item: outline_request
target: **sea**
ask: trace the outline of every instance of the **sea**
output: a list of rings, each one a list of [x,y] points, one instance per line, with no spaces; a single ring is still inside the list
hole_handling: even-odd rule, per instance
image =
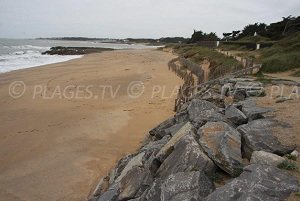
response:
[[[3,73],[26,68],[35,67],[43,65],[56,63],[70,60],[82,57],[84,55],[42,55],[42,52],[46,51],[55,46],[76,47],[96,47],[118,49],[136,49],[155,48],[152,46],[148,46],[140,44],[127,44],[109,43],[105,43],[97,41],[81,41],[57,40],[35,39],[0,39],[0,73]]]

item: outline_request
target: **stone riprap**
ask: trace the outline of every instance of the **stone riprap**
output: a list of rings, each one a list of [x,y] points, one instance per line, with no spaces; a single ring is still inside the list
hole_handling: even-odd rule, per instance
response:
[[[261,96],[264,90],[263,84],[252,79],[246,78],[219,79],[214,83],[203,85],[203,90],[185,103],[177,113],[151,130],[144,145],[134,154],[123,157],[112,171],[100,181],[94,192],[90,197],[89,201],[179,201],[254,200],[285,200],[291,193],[299,190],[297,180],[283,170],[277,168],[276,165],[281,162],[283,158],[279,156],[293,152],[293,148],[282,145],[272,132],[271,127],[285,125],[263,116],[271,109],[257,107],[251,96]],[[224,174],[230,175],[233,179],[227,181],[225,185],[216,188],[215,177],[220,170]]]

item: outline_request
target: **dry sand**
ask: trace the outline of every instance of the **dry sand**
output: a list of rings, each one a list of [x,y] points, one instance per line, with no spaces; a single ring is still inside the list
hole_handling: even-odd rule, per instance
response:
[[[175,86],[181,84],[181,80],[168,70],[167,62],[174,57],[172,54],[154,50],[126,50],[87,55],[80,59],[35,68],[20,70],[0,75],[0,201],[60,201],[64,200],[69,201],[85,200],[98,179],[106,174],[119,158],[128,153],[135,151],[140,145],[149,129],[173,114],[173,109],[175,96],[169,97],[173,92]],[[21,98],[14,99],[9,96],[9,87],[12,82],[21,80],[25,82],[27,89]],[[138,98],[132,98],[126,94],[130,81],[143,81],[145,92]],[[165,86],[164,93],[158,93],[152,98],[152,92],[156,85]],[[112,86],[113,93],[120,87],[115,99],[111,96],[109,87],[105,91],[103,99],[103,86]],[[34,89],[35,85],[45,87],[44,92],[40,92],[34,97]],[[139,86],[132,90],[132,95],[137,95],[143,88]],[[81,86],[85,87],[89,86],[89,92],[83,92]],[[72,93],[77,91],[79,98],[72,98]],[[15,89],[21,91],[17,86]]]

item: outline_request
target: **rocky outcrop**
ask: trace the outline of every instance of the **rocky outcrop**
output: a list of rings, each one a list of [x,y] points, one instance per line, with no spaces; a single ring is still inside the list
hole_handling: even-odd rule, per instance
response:
[[[67,47],[57,46],[55,47],[51,47],[50,50],[44,52],[41,54],[54,55],[81,55],[93,53],[99,53],[105,51],[111,51],[114,49],[108,48],[104,48],[86,47]]]
[[[254,164],[246,167],[241,175],[237,178],[216,190],[205,199],[205,201],[214,201],[218,200],[227,201],[235,201],[239,200],[241,201],[248,200],[271,201],[279,201],[283,200],[289,196],[292,192],[296,192],[299,190],[298,187],[297,179],[286,173],[284,171],[272,166],[264,165],[258,165]]]
[[[241,200],[261,200],[265,201],[282,200],[288,197],[290,193],[298,191],[297,180],[282,170],[274,167],[284,158],[277,156],[292,152],[293,148],[283,146],[273,134],[271,128],[285,125],[263,116],[271,109],[258,107],[250,96],[259,96],[263,89],[262,84],[251,79],[237,78],[234,79],[222,79],[206,85],[189,101],[181,105],[180,110],[172,117],[163,122],[151,130],[144,144],[136,153],[123,157],[109,175],[102,179],[91,197],[89,201],[205,201],[226,200],[230,201]],[[225,185],[216,189],[214,180],[217,176],[216,172],[228,175],[235,179],[226,181]],[[251,165],[243,168],[247,163],[251,160]]]

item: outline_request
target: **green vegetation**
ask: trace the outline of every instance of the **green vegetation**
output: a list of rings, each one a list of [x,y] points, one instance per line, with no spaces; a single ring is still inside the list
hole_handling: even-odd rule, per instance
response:
[[[219,40],[219,39],[215,32],[214,34],[213,32],[206,34],[208,33],[204,33],[201,31],[195,31],[194,29],[194,34],[193,32],[191,39],[187,42],[190,43],[196,43],[200,41],[215,41]]]
[[[287,17],[283,17],[282,21],[276,22],[269,25],[267,25],[264,23],[258,23],[250,24],[244,27],[243,30],[233,31],[229,33],[223,33],[224,39],[225,40],[234,40],[232,41],[241,40],[246,40],[254,42],[259,42],[254,40],[260,39],[258,40],[262,41],[271,40],[279,40],[287,36],[300,31],[300,17],[295,17],[289,16]],[[248,38],[255,35],[255,32],[259,37],[254,39]]]
[[[235,66],[240,65],[233,57],[228,57],[221,53],[220,53],[213,49],[196,45],[170,45],[167,47],[172,47],[175,51],[178,54],[186,58],[190,58],[193,62],[200,63],[204,60],[208,60],[210,62],[212,67],[215,67],[221,65],[231,66]]]
[[[293,163],[287,160],[284,161],[284,162],[278,165],[278,168],[282,169],[291,170],[297,170],[298,169],[296,164]]]
[[[253,58],[256,63],[260,63],[263,65],[262,71],[271,73],[276,72],[280,72],[289,70],[300,67],[300,33],[295,33],[288,36],[278,41],[274,42],[274,41],[270,42],[270,40],[264,43],[267,44],[273,43],[273,46],[263,48],[259,50],[250,50],[253,49],[243,42],[239,41],[226,42],[221,44],[220,48],[224,50],[230,50],[241,51],[238,55],[246,58]],[[247,40],[254,37],[249,37],[244,40]],[[297,76],[297,72],[295,75]]]
[[[289,154],[286,154],[285,157],[291,160],[297,161],[295,160],[297,160],[297,156]]]
[[[283,18],[281,21],[269,24],[261,23],[256,23],[247,25],[241,30],[235,30],[229,33],[223,33],[223,39],[221,40],[219,48],[223,50],[232,51],[230,50],[239,51],[239,56],[253,59],[255,63],[262,63],[262,72],[270,72],[268,73],[279,72],[294,69],[300,67],[300,16],[296,17],[289,16]],[[202,46],[213,47],[215,41],[219,40],[218,36],[214,33],[205,33],[201,31],[194,31],[190,40],[182,40],[180,44],[188,43],[184,45],[173,45],[177,53],[188,58],[189,58],[198,63],[206,59],[210,61],[213,68],[221,65],[225,65],[229,66],[233,65],[237,65],[237,62],[231,57],[224,56],[212,49],[201,47]],[[260,50],[256,50],[257,43],[260,43]],[[300,72],[296,72],[294,76],[300,76]],[[176,42],[176,40],[171,40],[171,42]]]
[[[300,67],[300,33],[297,33],[276,42],[272,47],[268,48],[262,49],[259,54],[261,55],[260,60],[263,65],[263,69],[261,69],[265,72],[277,72],[289,70],[295,68]]]

